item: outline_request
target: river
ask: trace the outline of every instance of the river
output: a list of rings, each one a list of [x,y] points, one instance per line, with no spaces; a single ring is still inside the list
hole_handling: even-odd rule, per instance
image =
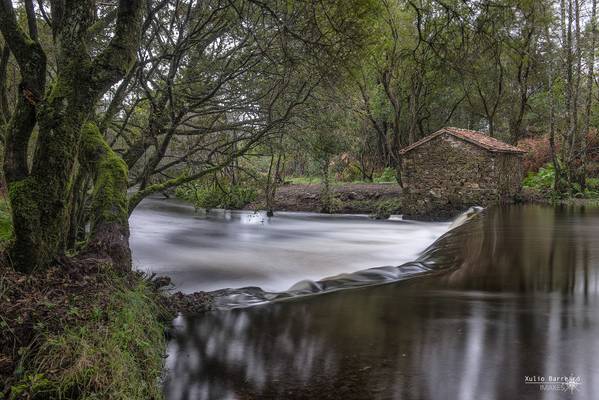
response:
[[[271,219],[263,213],[218,210],[205,214],[194,211],[193,207],[180,201],[151,198],[144,201],[131,216],[131,241],[134,263],[138,269],[169,276],[180,291],[187,292],[254,286],[270,291],[283,291],[303,280],[317,280],[325,277],[372,267],[398,265],[416,258],[418,254],[449,229],[449,223],[427,223],[390,220],[372,220],[365,216],[341,216],[310,213],[278,213]]]
[[[428,271],[412,279],[237,309],[217,311],[198,316],[177,318],[173,337],[168,346],[165,392],[167,399],[420,399],[597,399],[599,385],[599,210],[572,207],[513,206],[487,210],[445,234],[417,259]],[[375,248],[388,233],[378,236],[377,221],[364,220],[359,223],[372,224],[373,229],[361,229],[361,250],[367,249],[373,235]],[[449,225],[416,225],[414,229],[425,229],[433,239]],[[324,221],[317,217],[305,217],[326,224],[347,222],[341,218]],[[405,228],[401,221],[391,221],[389,230]],[[551,379],[570,380],[571,384],[550,384]]]

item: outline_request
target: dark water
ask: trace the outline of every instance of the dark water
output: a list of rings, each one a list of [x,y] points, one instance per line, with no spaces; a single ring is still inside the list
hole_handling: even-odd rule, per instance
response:
[[[427,264],[440,267],[439,273],[397,283],[337,292],[242,309],[215,312],[193,318],[179,318],[174,338],[170,341],[165,392],[169,400],[190,399],[424,399],[599,399],[599,211],[586,209],[523,206],[490,210],[441,238],[427,254]],[[525,378],[549,381],[549,376],[571,376],[580,381],[578,385],[540,385]]]

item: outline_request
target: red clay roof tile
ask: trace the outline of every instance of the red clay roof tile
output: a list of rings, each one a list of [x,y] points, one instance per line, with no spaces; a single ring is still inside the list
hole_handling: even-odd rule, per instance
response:
[[[451,127],[445,127],[434,133],[425,137],[400,151],[400,154],[404,154],[421,145],[445,133],[448,133],[457,138],[471,143],[492,152],[497,152],[523,154],[527,152],[514,146],[513,146],[491,137],[481,132],[477,131],[462,129]]]

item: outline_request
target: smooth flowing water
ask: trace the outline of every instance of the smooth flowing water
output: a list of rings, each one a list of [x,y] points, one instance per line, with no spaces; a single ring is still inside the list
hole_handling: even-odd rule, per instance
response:
[[[596,209],[514,206],[488,210],[447,233],[418,259],[430,271],[417,278],[388,284],[307,297],[177,319],[173,339],[169,342],[165,391],[168,400],[193,399],[487,399],[599,399],[599,213]],[[549,384],[552,377],[572,377],[573,385]],[[403,225],[373,223],[373,229],[390,226],[382,238]],[[360,250],[368,249],[368,243],[360,243]],[[198,253],[209,264],[199,245]],[[278,264],[294,261],[281,259]]]
[[[376,221],[364,216],[335,216],[310,213],[278,213],[271,219],[263,213],[244,211],[215,211],[205,215],[195,212],[192,206],[174,200],[148,199],[141,204],[131,217],[131,244],[134,262],[139,269],[169,276],[177,288],[185,292],[254,286],[269,291],[285,291],[301,280],[317,280],[330,276],[379,266],[395,266],[415,259],[419,253],[449,229],[449,223],[423,223],[394,220]]]

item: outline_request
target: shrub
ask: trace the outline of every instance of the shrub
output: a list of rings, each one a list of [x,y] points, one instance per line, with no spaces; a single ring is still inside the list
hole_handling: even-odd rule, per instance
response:
[[[563,198],[563,194],[561,195],[553,191],[555,176],[555,171],[552,164],[548,164],[545,166],[540,168],[537,173],[529,172],[527,176],[523,181],[523,187],[539,190],[546,192],[554,199]],[[594,199],[599,198],[599,179],[595,178],[587,178],[587,188],[583,191],[578,183],[573,183],[571,186],[569,195],[576,198]]]
[[[257,196],[257,192],[254,188],[239,186],[231,186],[225,189],[219,187],[214,185],[205,186],[198,182],[195,182],[190,184],[177,188],[176,192],[176,196],[184,200],[192,203],[198,208],[211,209],[215,208],[232,209],[240,209],[244,207],[255,200]]]
[[[592,190],[599,191],[599,178],[588,178],[587,181],[587,186],[589,190]]]
[[[230,188],[229,192],[222,193],[221,200],[221,207],[231,209],[240,209],[244,207],[255,200],[257,196],[257,191],[253,188],[236,186]]]
[[[523,139],[518,142],[518,147],[528,152],[523,156],[523,166],[525,173],[539,171],[539,169],[551,161],[551,150],[548,138],[546,137],[540,137],[536,138],[529,138]]]
[[[554,168],[552,164],[548,164],[539,169],[538,172],[528,172],[528,175],[524,178],[522,186],[535,189],[552,189],[554,184],[555,176],[555,172]]]
[[[396,182],[396,173],[394,169],[392,168],[385,168],[381,173],[381,174],[374,177],[374,179],[373,179],[375,183],[391,183]]]

